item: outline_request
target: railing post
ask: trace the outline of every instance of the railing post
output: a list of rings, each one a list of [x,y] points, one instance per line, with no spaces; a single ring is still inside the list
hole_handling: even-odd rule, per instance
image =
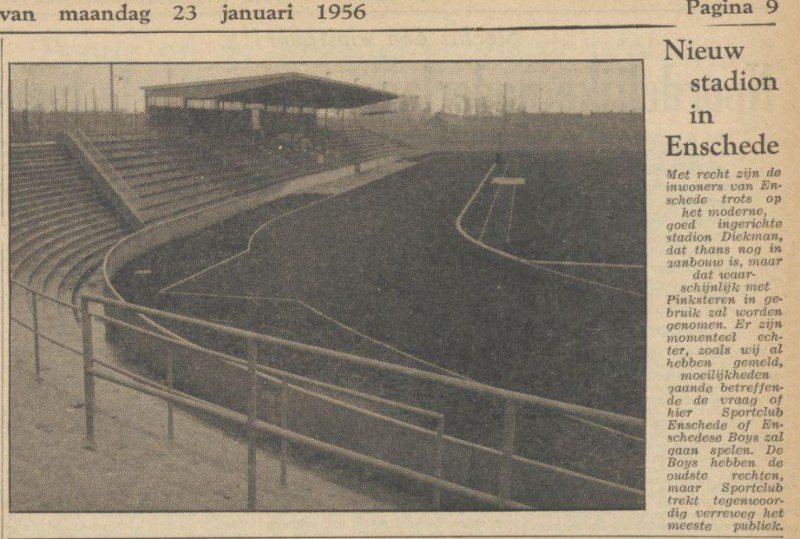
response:
[[[285,375],[281,381],[280,404],[280,427],[284,429],[288,429],[289,401],[288,397],[289,385]],[[289,449],[288,440],[282,436],[280,443],[281,447],[280,472],[280,484],[285,487],[287,483],[287,465]]]
[[[35,378],[37,383],[42,381],[40,370],[39,330],[38,317],[38,298],[36,292],[31,291],[31,298],[32,322],[33,347]]]
[[[505,407],[503,424],[502,447],[502,456],[499,481],[499,497],[504,501],[511,499],[513,467],[513,462],[514,446],[516,426],[516,404],[510,399],[505,400]]]
[[[257,500],[256,490],[257,482],[256,451],[256,438],[255,421],[257,420],[258,398],[258,378],[257,373],[258,343],[250,338],[247,342],[247,348],[249,387],[248,403],[247,410],[247,439],[248,461],[248,510],[256,510]]]
[[[436,451],[434,463],[434,477],[441,479],[443,478],[443,469],[445,442],[444,438],[445,424],[445,417],[443,414],[437,417],[436,432]],[[436,508],[441,508],[441,489],[437,487],[433,492],[433,503]]]
[[[95,390],[93,368],[93,352],[92,323],[89,308],[89,303],[88,299],[82,296],[80,300],[80,305],[83,345],[84,367],[84,401],[86,434],[85,447],[91,450],[94,446],[94,416]]]
[[[170,394],[174,387],[174,363],[172,354],[167,354],[167,371],[166,376],[167,390]],[[172,401],[167,401],[167,428],[168,438],[173,441],[174,438],[174,405]]]

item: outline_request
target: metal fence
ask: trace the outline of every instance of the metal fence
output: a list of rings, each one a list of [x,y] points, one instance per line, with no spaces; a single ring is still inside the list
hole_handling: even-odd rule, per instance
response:
[[[303,446],[351,462],[385,471],[430,488],[433,507],[439,507],[442,493],[446,492],[492,506],[510,509],[531,509],[528,505],[512,500],[513,462],[530,461],[514,454],[518,407],[528,405],[558,413],[609,429],[621,428],[638,432],[633,437],[642,441],[644,422],[640,419],[489,386],[481,383],[383,362],[373,359],[279,338],[90,294],[82,295],[78,306],[39,292],[24,284],[12,280],[12,286],[17,286],[29,294],[31,311],[30,322],[12,314],[12,319],[32,332],[34,363],[37,380],[41,379],[39,340],[44,339],[83,357],[86,436],[87,447],[94,445],[95,382],[97,378],[164,400],[167,406],[167,436],[174,437],[174,406],[178,405],[215,416],[245,428],[248,451],[247,475],[248,509],[256,509],[256,458],[257,434],[264,433],[278,438],[280,442],[280,483],[286,484],[290,445]],[[471,444],[445,434],[445,418],[442,414],[416,406],[368,394],[263,365],[259,361],[259,345],[268,345],[404,375],[414,379],[434,382],[473,394],[501,399],[504,403],[501,444],[499,450],[484,448],[500,457],[496,492],[485,492],[447,480],[444,476],[445,443]],[[115,365],[95,354],[93,322],[108,327],[123,328],[227,363],[246,373],[246,412],[239,412],[176,389],[174,359],[166,352],[166,374],[162,383]],[[435,451],[430,474],[311,437],[289,428],[289,391],[303,393],[380,421],[433,438]],[[109,316],[108,311],[155,318],[189,325],[243,341],[247,356],[242,358],[204,348],[196,344]],[[41,301],[49,301],[76,314],[81,328],[82,350],[42,332],[39,314]],[[412,424],[309,389],[308,386],[418,415],[436,423],[433,429]],[[270,383],[277,392],[277,420],[273,424],[258,417],[261,382]],[[560,474],[598,483],[643,498],[643,491],[557,467],[541,464]]]

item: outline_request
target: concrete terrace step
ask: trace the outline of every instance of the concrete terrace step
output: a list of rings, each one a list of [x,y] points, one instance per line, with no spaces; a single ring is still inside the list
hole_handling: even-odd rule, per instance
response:
[[[94,231],[90,234],[80,235],[55,247],[36,263],[26,275],[20,275],[21,280],[27,278],[28,282],[34,289],[45,290],[45,280],[53,274],[66,261],[75,256],[82,257],[86,252],[86,248],[109,237],[122,237],[122,232],[118,226],[110,226]]]
[[[42,149],[50,148],[58,146],[58,142],[54,140],[46,140],[48,141],[26,142],[13,142],[9,145],[12,152],[16,152],[35,151]]]
[[[64,146],[54,142],[50,144],[32,147],[19,147],[13,144],[11,146],[9,155],[13,157],[26,158],[35,158],[39,156],[48,156],[50,155],[64,152]]]
[[[195,163],[202,162],[202,158],[191,154],[187,152],[176,151],[171,153],[159,152],[160,153],[151,152],[140,156],[122,157],[107,155],[109,161],[119,170],[147,166],[166,163],[179,164],[186,166],[190,166]]]
[[[102,143],[95,143],[96,147],[102,151],[112,153],[116,152],[137,151],[163,150],[167,147],[164,140],[153,138],[134,141],[114,141]]]
[[[11,239],[14,240],[16,236],[24,234],[30,230],[35,230],[46,223],[55,219],[60,220],[69,215],[68,220],[72,219],[70,215],[74,213],[77,215],[90,207],[92,212],[96,212],[91,203],[80,200],[68,205],[60,205],[59,208],[42,214],[37,214],[30,215],[22,219],[15,213],[11,215]]]
[[[75,223],[71,226],[66,226],[59,228],[58,232],[51,235],[42,236],[39,240],[28,243],[14,253],[12,268],[12,275],[17,276],[35,272],[36,266],[53,253],[84,237],[93,235],[98,232],[121,228],[119,224],[110,219],[101,219],[83,223]]]
[[[145,140],[154,140],[153,134],[147,133],[139,133],[137,134],[125,134],[89,135],[89,136],[93,143],[98,144],[130,143]]]
[[[65,188],[70,188],[79,185],[85,184],[85,178],[75,175],[76,176],[59,178],[52,182],[40,182],[23,184],[11,183],[9,192],[11,196],[25,196],[31,194],[45,195],[51,193],[56,189]]]
[[[66,155],[55,155],[51,157],[31,159],[20,159],[12,157],[9,160],[9,170],[13,173],[22,173],[28,171],[32,171],[53,168],[68,164]]]
[[[10,169],[10,178],[12,182],[20,181],[34,180],[43,176],[48,177],[57,174],[62,174],[79,173],[81,170],[77,163],[63,160],[55,164],[44,166],[36,166],[18,167]]]
[[[194,175],[190,175],[179,178],[169,178],[169,181],[152,182],[142,185],[133,186],[136,192],[141,198],[146,199],[163,194],[167,194],[187,188],[190,188],[203,181]]]
[[[20,227],[16,226],[12,226],[10,237],[10,249],[12,258],[21,244],[25,244],[29,242],[36,241],[40,234],[51,234],[71,222],[89,219],[98,214],[97,209],[89,206],[82,209],[66,209],[62,212],[56,215],[51,215],[34,221],[30,221],[27,226]]]
[[[53,166],[63,163],[67,158],[66,152],[62,151],[60,152],[55,152],[42,155],[38,155],[21,158],[17,156],[11,155],[9,159],[10,170],[17,170],[27,168],[32,168]]]
[[[106,149],[100,149],[110,160],[126,160],[152,156],[169,157],[179,153],[185,153],[182,149],[169,148],[162,145],[154,145],[153,147],[143,148],[134,148],[126,147]]]
[[[206,181],[216,183],[223,183],[231,179],[244,178],[251,178],[255,175],[251,171],[232,169],[222,169],[220,170],[207,170],[206,173],[200,176]]]
[[[27,231],[23,234],[14,234],[11,244],[11,256],[13,261],[18,257],[24,257],[28,253],[36,250],[49,239],[60,237],[80,227],[88,226],[102,226],[109,223],[116,223],[116,219],[95,208],[88,208],[79,215],[71,212],[40,227],[33,232]]]
[[[73,302],[80,286],[87,281],[90,275],[99,269],[106,254],[118,240],[111,239],[96,246],[97,248],[81,261],[71,266],[66,272],[62,274],[58,283],[56,296],[67,301]]]
[[[82,186],[76,191],[63,191],[54,189],[54,193],[50,196],[44,197],[39,197],[32,199],[28,198],[16,203],[12,200],[12,211],[23,213],[29,211],[55,203],[64,203],[74,199],[93,194],[92,189],[88,186]]]
[[[233,197],[233,193],[228,194],[221,194],[216,198],[198,201],[188,204],[183,201],[179,201],[170,205],[161,207],[145,212],[145,221],[152,222],[163,220],[183,214],[189,213],[204,208]]]
[[[61,257],[50,266],[41,283],[40,289],[54,295],[58,294],[58,284],[65,274],[74,266],[80,264],[94,255],[98,245],[109,246],[115,243],[125,235],[119,228],[117,228],[99,237],[88,238],[86,242],[82,243],[80,249],[76,249]]]
[[[193,203],[196,201],[213,201],[221,195],[219,187],[201,184],[170,193],[168,196],[152,197],[146,201],[150,204],[144,205],[142,209],[146,211],[160,210],[166,207],[174,207],[179,208],[185,204]]]
[[[96,195],[89,189],[86,193],[78,195],[60,196],[51,197],[46,199],[42,197],[38,204],[30,203],[23,208],[16,208],[13,212],[15,218],[27,218],[36,215],[40,216],[45,215],[51,211],[57,210],[66,205],[77,203],[84,203],[96,199]]]
[[[132,188],[137,191],[142,188],[151,186],[154,184],[165,184],[174,181],[178,181],[192,177],[196,181],[201,181],[196,173],[187,169],[177,168],[166,172],[153,174],[145,176],[133,177],[126,175],[125,179]]]
[[[45,191],[35,191],[37,192],[17,193],[11,193],[9,198],[11,207],[14,208],[22,207],[26,204],[33,202],[42,200],[49,193]],[[52,193],[58,193],[59,196],[76,195],[86,192],[92,188],[80,182],[69,185],[63,185],[53,186],[50,191]]]
[[[187,170],[180,165],[175,163],[168,162],[154,165],[137,167],[138,168],[130,168],[123,171],[120,169],[120,174],[125,178],[138,178],[150,176],[155,174],[178,171],[184,172]]]
[[[85,175],[82,169],[76,164],[69,164],[64,166],[48,168],[40,171],[30,172],[18,172],[10,175],[10,184],[12,187],[29,185],[33,185],[37,183],[43,184],[54,183],[63,178],[84,177]]]
[[[63,179],[72,179],[76,177],[84,177],[83,171],[78,168],[66,169],[40,171],[29,174],[10,174],[10,179],[9,183],[12,188],[28,186],[57,185]]]

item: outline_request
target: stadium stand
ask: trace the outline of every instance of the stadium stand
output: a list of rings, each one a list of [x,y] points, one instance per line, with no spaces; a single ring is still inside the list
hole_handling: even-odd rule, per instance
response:
[[[68,135],[61,141],[14,142],[10,153],[12,278],[71,301],[114,242],[118,241],[128,230],[196,211],[293,178],[400,153],[400,147],[372,130],[348,126],[334,132],[308,121],[309,115],[280,113],[271,117],[287,123],[302,121],[284,135],[242,128],[241,121],[250,117],[250,110],[226,111],[186,110],[148,107],[149,122],[135,122],[135,129],[95,132],[64,116],[57,124]],[[188,92],[237,92],[244,88],[259,92],[258,98],[270,103],[298,84],[332,93],[336,101],[304,102],[300,106],[356,106],[397,96],[359,86],[295,74],[272,76],[145,88],[149,103],[161,103],[154,96],[175,93],[182,96]],[[110,192],[93,173],[98,166],[114,177]],[[115,189],[128,194],[122,201],[114,200]],[[132,223],[126,212],[129,205],[137,217]],[[179,121],[203,115],[204,122]],[[175,122],[159,122],[165,114]],[[271,116],[262,111],[262,125]]]
[[[351,128],[330,138],[330,148],[312,147],[306,150],[279,145],[268,146],[264,142],[246,138],[218,138],[202,131],[191,132],[174,129],[153,128],[144,134],[91,137],[92,141],[137,195],[141,205],[138,209],[146,222],[154,222],[206,207],[289,179],[348,164],[360,163],[401,152],[398,146],[379,134],[358,128]]]
[[[76,162],[68,156],[64,148],[55,142],[11,145],[10,160],[10,172],[14,180],[10,185],[11,230],[10,245],[13,278],[59,298],[71,301],[83,283],[89,279],[110,247],[127,233],[124,226],[100,199]]]
[[[388,138],[374,131],[360,127],[348,126],[339,131],[337,139],[343,146],[342,150],[345,154],[349,153],[354,156],[353,160],[360,160],[364,161],[374,159],[386,155],[401,153],[405,150],[402,147]]]

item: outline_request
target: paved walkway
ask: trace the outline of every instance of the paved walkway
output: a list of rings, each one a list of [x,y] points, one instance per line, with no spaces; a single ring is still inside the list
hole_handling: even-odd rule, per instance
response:
[[[35,383],[31,332],[11,321],[10,390],[10,506],[12,511],[241,511],[246,509],[246,447],[242,442],[177,409],[175,413],[175,440],[167,440],[165,402],[101,380],[97,380],[96,447],[92,450],[84,449],[84,427],[82,358],[46,341],[41,342],[42,382]],[[265,510],[391,510],[409,503],[373,484],[359,485],[358,491],[333,482],[317,473],[292,464],[288,472],[288,486],[279,485],[279,461],[273,454],[259,451],[258,509]],[[78,348],[78,326],[68,311],[42,305],[43,331]],[[27,298],[17,292],[13,299],[15,316],[28,320]],[[95,341],[96,356],[114,361],[113,351],[100,336]]]

